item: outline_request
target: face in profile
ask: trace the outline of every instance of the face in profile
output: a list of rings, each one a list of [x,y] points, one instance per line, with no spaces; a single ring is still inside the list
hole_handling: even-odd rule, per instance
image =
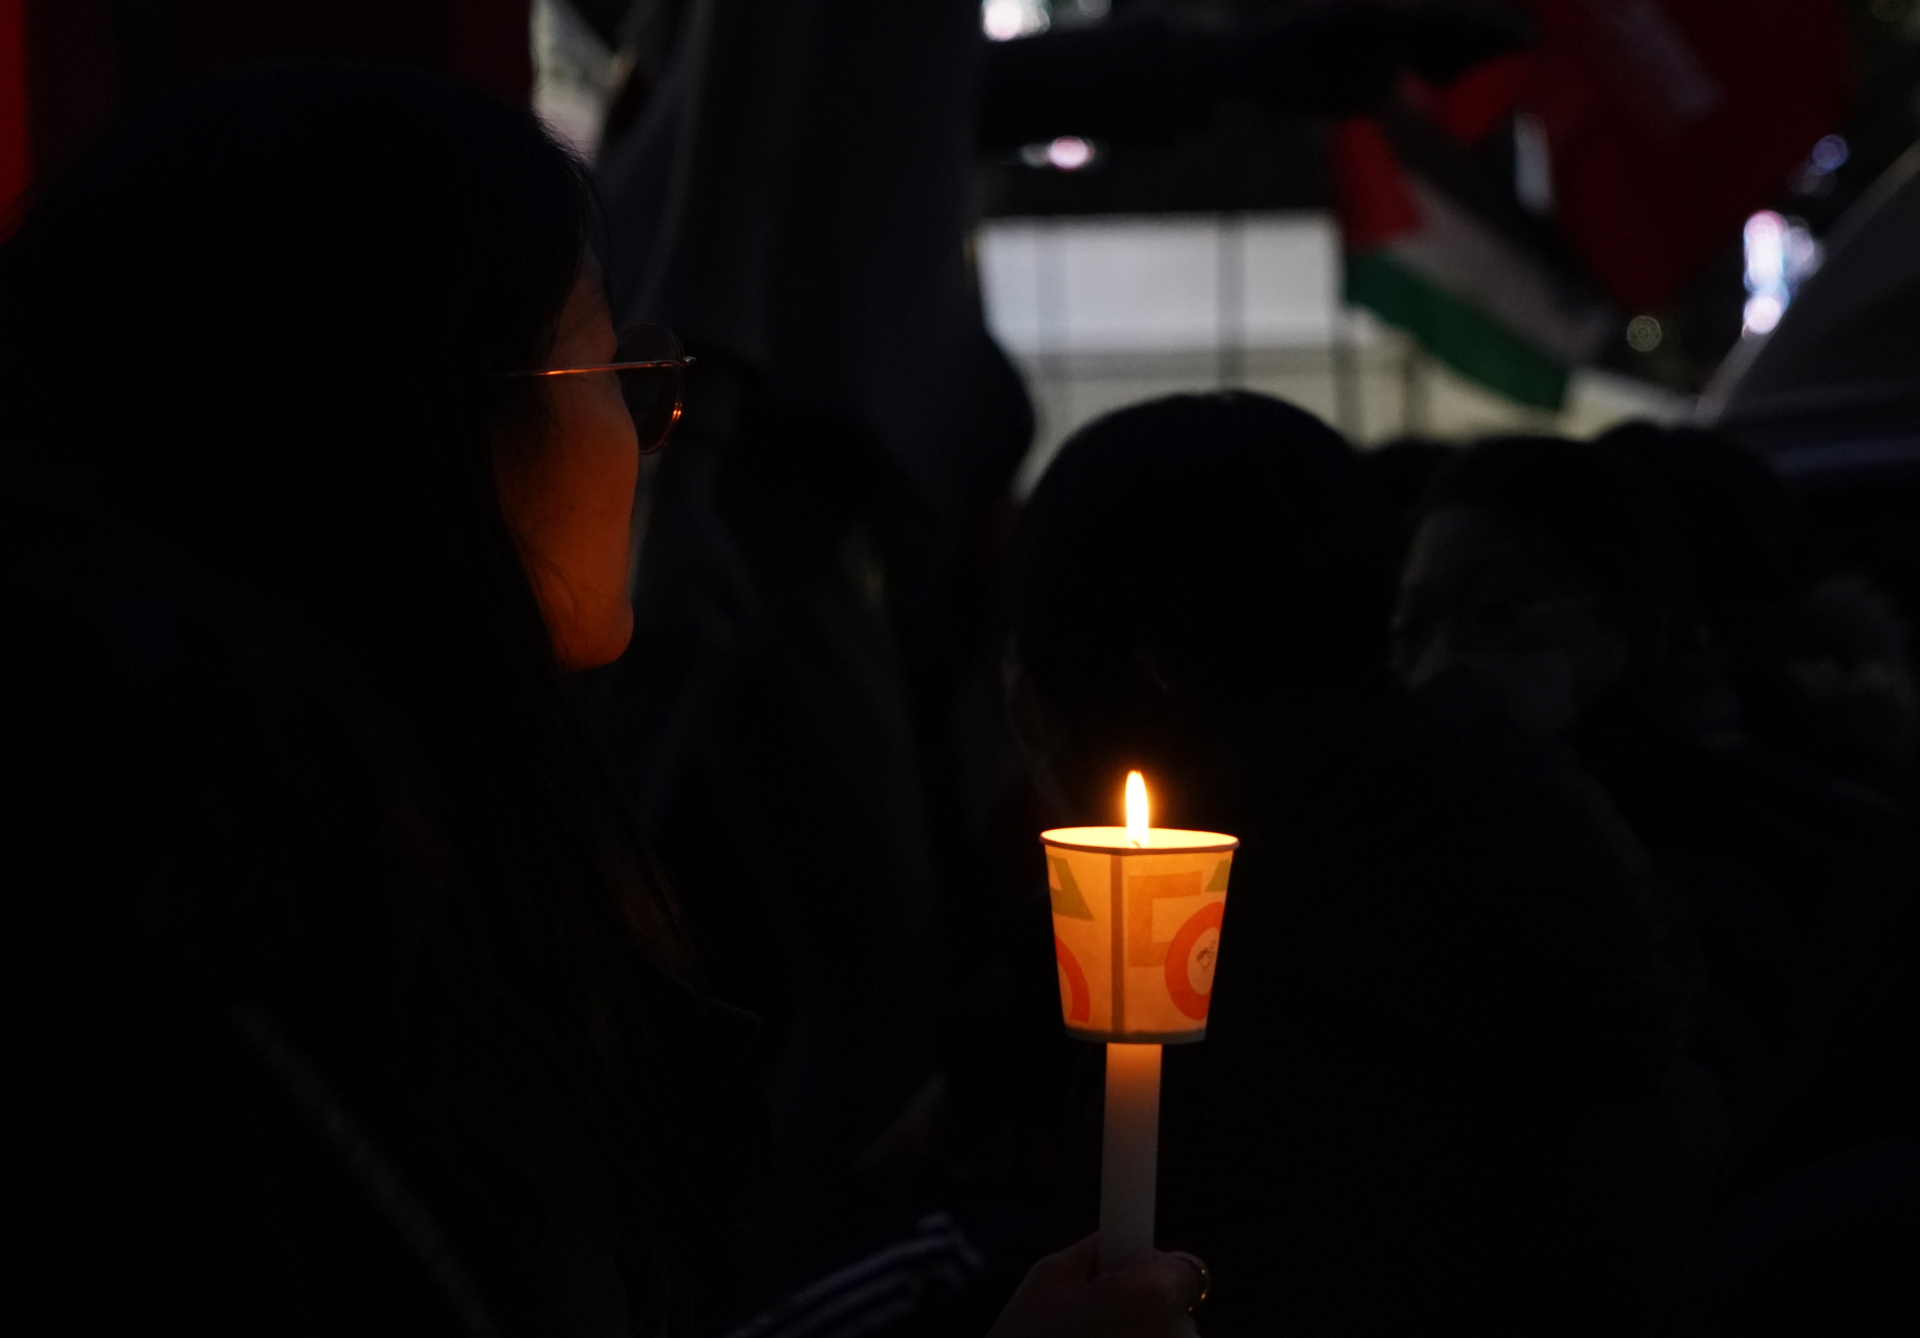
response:
[[[532,449],[499,452],[501,500],[562,668],[575,671],[610,663],[625,650],[634,626],[629,591],[632,512],[640,458],[636,430],[614,373],[539,378],[536,383],[546,399],[547,419],[541,439]],[[617,340],[596,270],[581,273],[562,312],[545,367],[593,366],[614,361]]]

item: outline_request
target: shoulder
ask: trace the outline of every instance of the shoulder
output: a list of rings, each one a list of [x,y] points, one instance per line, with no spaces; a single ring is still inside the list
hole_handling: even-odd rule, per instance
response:
[[[364,886],[388,853],[374,729],[359,690],[335,653],[287,612],[113,554],[114,562],[75,547],[48,546],[34,565],[12,564],[0,585],[0,615],[16,648],[0,723],[20,796],[8,815],[10,860],[24,913],[47,935],[190,970],[286,935],[294,921],[309,922],[326,880]]]

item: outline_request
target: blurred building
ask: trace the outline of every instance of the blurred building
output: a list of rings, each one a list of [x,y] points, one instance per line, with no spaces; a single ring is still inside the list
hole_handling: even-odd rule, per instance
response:
[[[1039,431],[1019,483],[1028,487],[1066,435],[1095,416],[1143,398],[1176,392],[1236,387],[1277,395],[1318,413],[1364,445],[1411,433],[1451,438],[1501,430],[1558,430],[1587,435],[1634,416],[1673,421],[1690,413],[1691,399],[1626,376],[1595,370],[1576,372],[1565,407],[1557,415],[1502,399],[1456,375],[1405,336],[1342,302],[1339,224],[1328,210],[1284,212],[1013,217],[984,220],[975,234],[975,253],[989,325],[1022,371],[1035,403]]]

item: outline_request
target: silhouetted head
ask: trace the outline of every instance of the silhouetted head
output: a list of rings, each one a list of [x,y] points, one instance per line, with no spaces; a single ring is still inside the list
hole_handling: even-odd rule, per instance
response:
[[[1552,438],[1512,437],[1485,441],[1465,453],[1432,485],[1405,565],[1394,623],[1394,664],[1402,674],[1417,677],[1441,658],[1466,657],[1505,665],[1557,658],[1577,706],[1583,706],[1619,679],[1633,664],[1663,655],[1686,617],[1690,577],[1668,503],[1655,482],[1623,455],[1600,445]]]
[[[1695,590],[1704,615],[1711,618],[1721,613],[1783,606],[1797,597],[1806,582],[1807,556],[1803,526],[1787,487],[1759,453],[1721,431],[1636,422],[1613,429],[1597,440],[1603,446],[1623,453],[1658,481],[1674,506],[1697,585]]]
[[[162,609],[249,609],[228,633],[243,642],[265,620],[322,645],[297,672],[337,672],[380,706],[388,774],[409,776],[447,857],[422,885],[422,942],[448,943],[480,920],[497,953],[476,998],[502,983],[584,1049],[606,1036],[635,942],[672,958],[674,938],[565,696],[558,670],[574,655],[565,611],[548,626],[550,572],[576,562],[571,535],[599,526],[593,550],[622,585],[635,438],[610,377],[510,378],[505,373],[590,360],[612,346],[590,248],[597,215],[586,173],[526,114],[422,71],[278,64],[242,69],[150,104],[57,180],[0,251],[0,440],[3,496],[11,572],[95,563],[94,584],[150,582]],[[585,660],[617,654],[628,633],[619,607],[588,608]],[[346,820],[366,796],[323,793]],[[248,778],[210,774],[212,793]]]
[[[542,607],[607,622],[624,616],[626,501],[618,500],[612,599],[553,595],[579,534],[545,535],[539,520],[560,466],[630,426],[623,411],[598,416],[593,398],[619,400],[610,378],[510,379],[500,374],[592,355],[610,336],[588,241],[596,216],[586,176],[526,115],[427,74],[394,68],[262,66],[184,92],[147,110],[61,178],[0,255],[0,413],[12,479],[43,490],[83,493],[154,543],[266,593],[296,600],[346,630],[384,606],[435,627],[459,621],[511,637],[526,631],[528,582],[515,571],[524,552]],[[583,636],[560,616],[555,642],[565,662],[612,658],[626,630],[595,625]]]
[[[1340,436],[1312,415],[1264,395],[1230,393],[1166,398],[1109,414],[1074,435],[1042,478],[1019,524],[1011,594],[1014,647],[1024,684],[1015,700],[1036,707],[1023,731],[1039,738],[1070,790],[1083,782],[1105,810],[1127,765],[1177,770],[1260,714],[1310,709],[1364,679],[1381,664],[1387,599],[1375,505],[1355,454]]]
[[[1386,530],[1389,559],[1395,572],[1403,565],[1427,490],[1459,452],[1456,447],[1432,438],[1404,435],[1363,452],[1361,458],[1381,509]]]

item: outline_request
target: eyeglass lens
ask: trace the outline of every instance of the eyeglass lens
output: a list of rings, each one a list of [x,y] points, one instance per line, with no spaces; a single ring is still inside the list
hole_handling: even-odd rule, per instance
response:
[[[683,370],[680,366],[629,368],[618,372],[623,397],[633,418],[642,452],[653,452],[663,446],[680,412]],[[622,331],[615,361],[624,362],[677,360],[684,355],[674,334],[659,326],[645,325]]]

